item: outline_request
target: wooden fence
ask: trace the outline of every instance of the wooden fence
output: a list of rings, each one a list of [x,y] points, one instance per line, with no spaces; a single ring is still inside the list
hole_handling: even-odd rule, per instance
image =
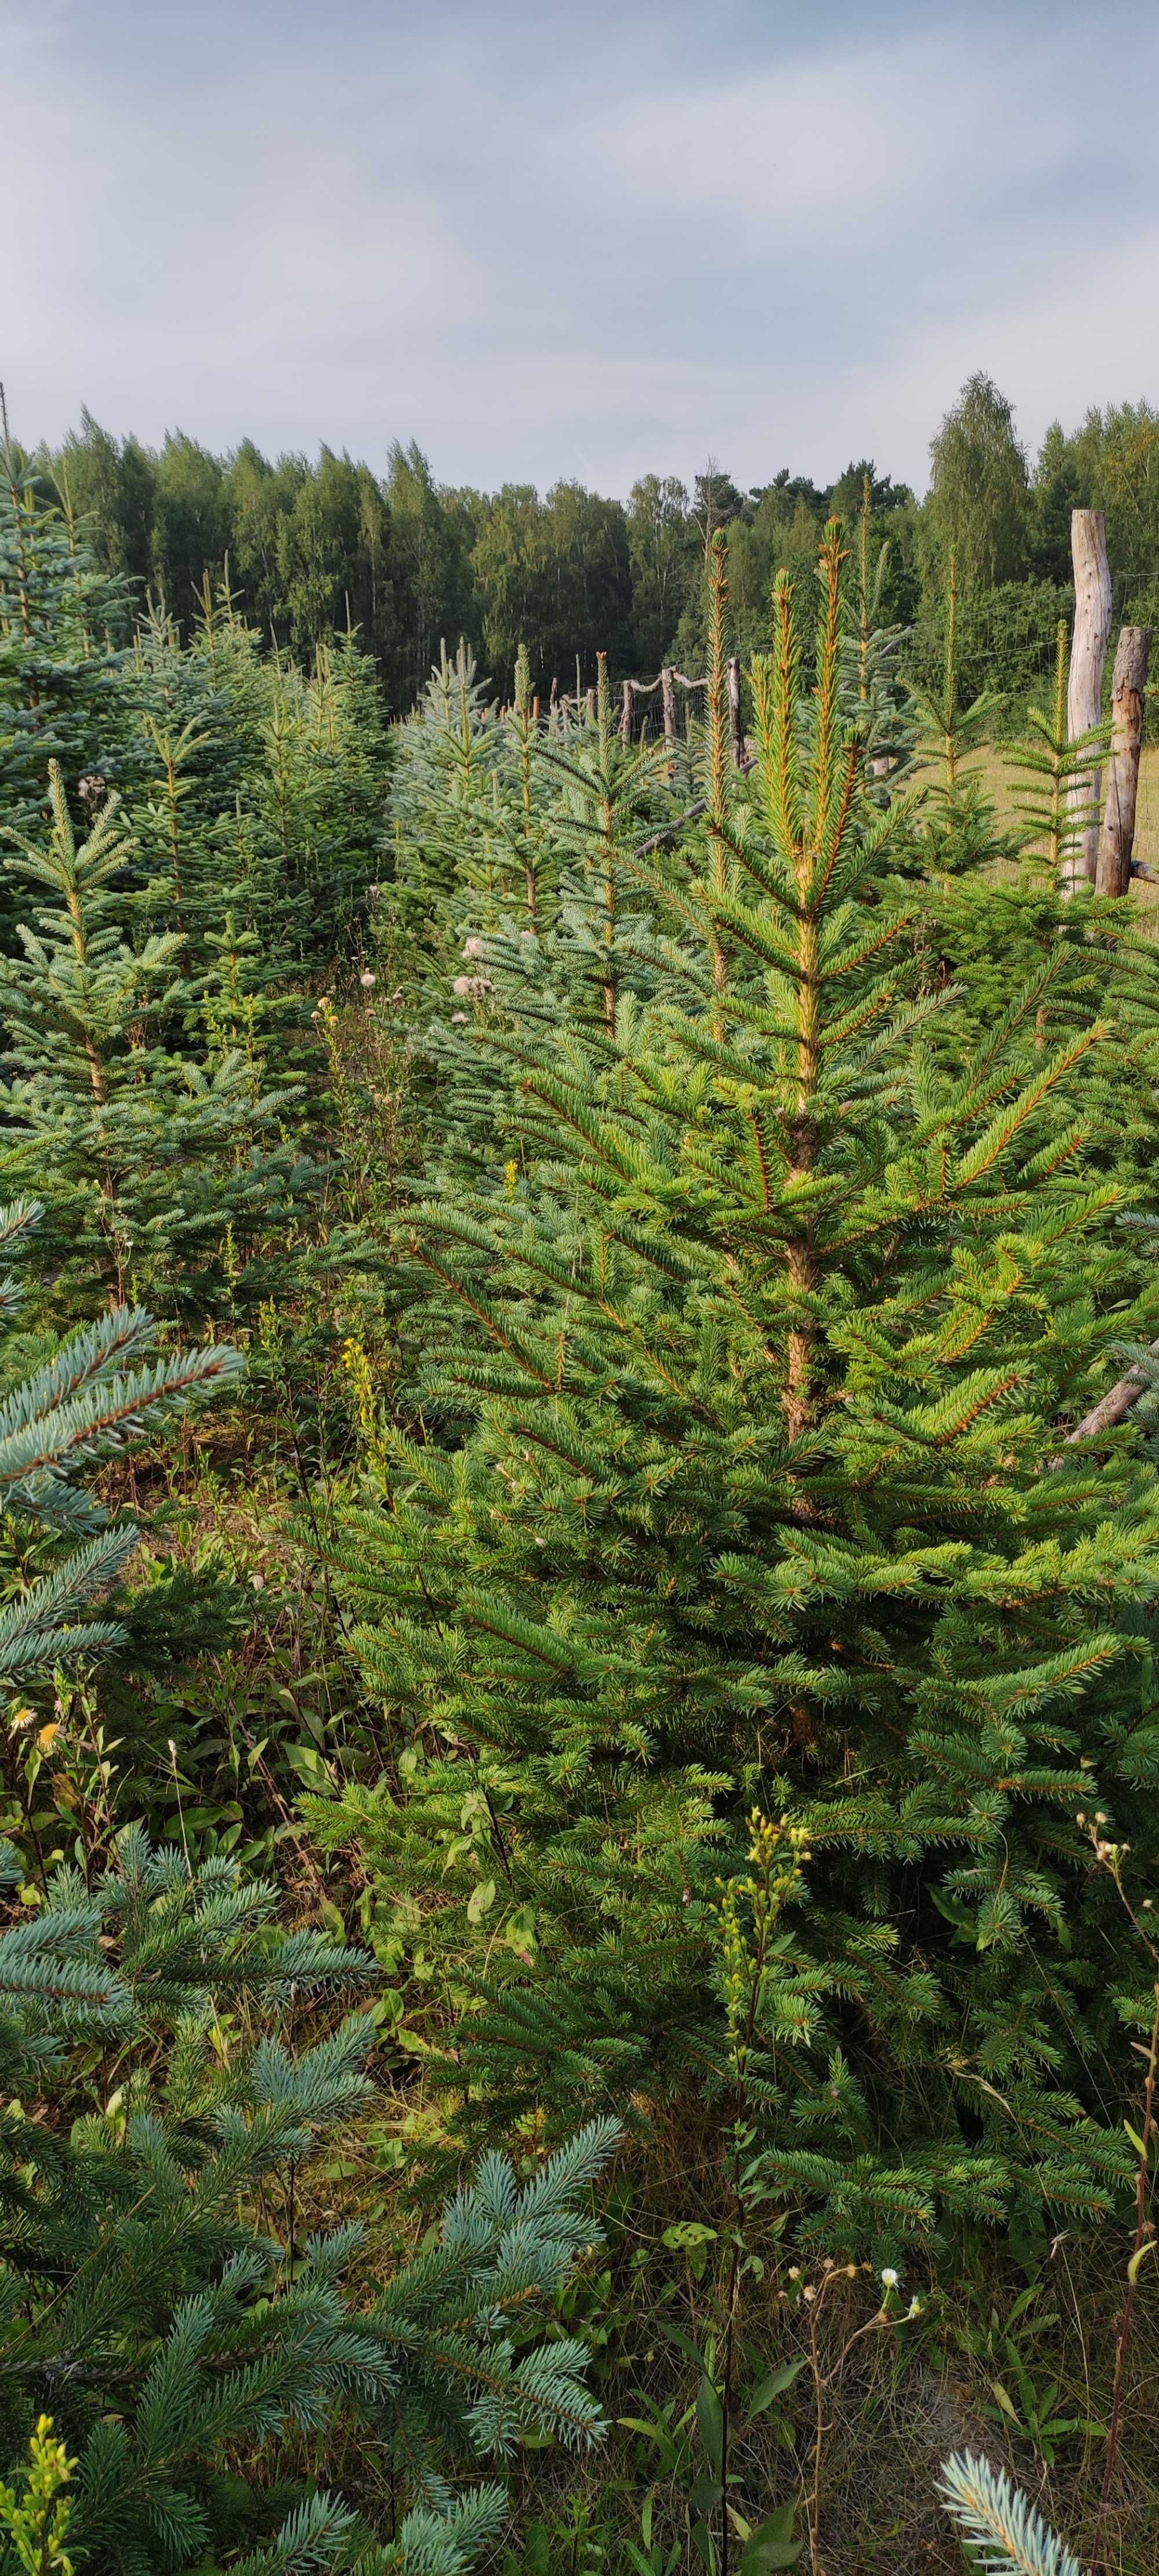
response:
[[[648,709],[640,704],[658,697],[664,740],[673,749],[682,736],[678,719],[680,691],[686,700],[708,688],[708,676],[694,677],[671,665],[664,667],[651,682],[626,677],[620,684],[620,711],[618,731],[626,744],[649,732]],[[733,656],[728,665],[728,690],[730,738],[734,763],[743,767],[748,755],[743,723],[741,657]],[[582,707],[594,716],[597,698],[595,685],[565,693],[560,690],[558,679],[553,679],[548,704],[548,718],[579,712]],[[539,696],[533,700],[533,715],[538,721],[543,712]]]
[[[1159,883],[1159,874],[1132,856],[1152,628],[1124,625],[1119,633],[1112,684],[1105,801],[1098,744],[1092,746],[1091,766],[1072,779],[1067,795],[1076,819],[1062,855],[1062,888],[1068,895],[1087,882],[1108,896],[1125,896],[1134,876]],[[1075,612],[1068,687],[1067,732],[1072,743],[1101,728],[1103,687],[1112,616],[1112,596],[1103,513],[1078,508],[1071,513]],[[648,702],[658,697],[664,739],[674,757],[680,736],[678,692],[688,701],[708,687],[707,676],[693,677],[668,664],[651,680],[623,679],[618,732],[625,744],[650,731]],[[748,767],[749,749],[744,733],[740,658],[734,655],[727,668],[731,754],[737,767]],[[548,717],[596,710],[596,688],[582,689],[578,667],[575,694],[561,692],[557,678],[552,680]],[[541,701],[535,698],[532,711],[540,718]],[[889,762],[875,763],[875,769],[886,772]]]

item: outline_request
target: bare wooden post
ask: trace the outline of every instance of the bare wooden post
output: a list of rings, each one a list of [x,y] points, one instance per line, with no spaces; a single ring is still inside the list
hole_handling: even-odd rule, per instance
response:
[[[675,684],[671,666],[665,666],[660,673],[664,735],[669,757],[669,775],[674,775],[676,734],[676,717]]]
[[[739,767],[743,766],[745,755],[745,743],[743,725],[740,657],[735,655],[729,660],[728,687],[731,740],[734,763]]]
[[[631,680],[627,678],[622,683],[622,707],[620,725],[620,736],[625,745],[631,744],[633,734],[633,685]]]
[[[1151,628],[1124,625],[1118,639],[1112,687],[1112,731],[1105,806],[1097,862],[1096,887],[1100,894],[1124,896],[1130,885],[1147,678],[1152,634]]]
[[[1075,588],[1075,615],[1068,690],[1068,737],[1072,742],[1101,722],[1102,682],[1111,621],[1112,598],[1103,513],[1078,508],[1072,512],[1072,554]],[[1063,855],[1063,892],[1070,893],[1096,877],[1099,840],[1098,807],[1101,779],[1097,765],[1071,781],[1067,797],[1076,815]]]

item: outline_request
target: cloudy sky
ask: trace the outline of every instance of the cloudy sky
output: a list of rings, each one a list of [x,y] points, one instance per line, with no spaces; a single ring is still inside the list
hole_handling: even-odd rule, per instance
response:
[[[930,434],[967,372],[984,367],[1010,396],[1031,447],[1054,416],[1072,424],[1090,403],[1159,395],[1159,199],[1154,188],[1159,11],[1120,0],[891,0],[874,14],[848,0],[393,0],[0,0],[3,124],[0,176],[0,368],[21,438],[58,437],[86,405],[106,426],[156,442],[175,425],[222,449],[248,434],[270,453],[330,443],[381,465],[391,438],[417,436],[440,479],[481,484],[573,476],[615,493],[648,468],[691,475],[710,453],[746,485],[787,466],[826,480],[860,454],[922,487]]]

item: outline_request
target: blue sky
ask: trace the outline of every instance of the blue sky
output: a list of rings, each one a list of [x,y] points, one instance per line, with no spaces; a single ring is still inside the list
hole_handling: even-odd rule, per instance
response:
[[[391,438],[417,436],[440,479],[482,484],[573,476],[615,493],[648,468],[690,476],[710,454],[747,485],[788,466],[826,480],[856,454],[923,486],[930,434],[967,373],[982,366],[1004,387],[1032,449],[1054,416],[1073,424],[1090,403],[1159,396],[1159,207],[1154,186],[1159,10],[1074,0],[812,7],[771,0],[582,0],[427,0],[0,0],[4,146],[0,183],[0,366],[20,436],[59,435],[86,404],[107,426],[155,441],[176,424],[221,449],[250,434],[270,453],[328,443],[382,464]]]

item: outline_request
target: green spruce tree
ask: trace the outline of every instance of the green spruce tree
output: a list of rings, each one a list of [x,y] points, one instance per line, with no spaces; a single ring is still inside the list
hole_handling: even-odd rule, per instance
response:
[[[31,2439],[27,2491],[0,2480],[0,2526],[11,2537],[64,2535],[57,2504],[66,2490],[69,2563],[119,2576],[243,2563],[255,2571],[337,2565],[455,2576],[502,2521],[503,2495],[493,2484],[453,2503],[444,2476],[457,2460],[506,2455],[524,2431],[582,2448],[602,2431],[580,2342],[543,2333],[550,2304],[594,2236],[585,2191],[616,2142],[613,2126],[592,2127],[523,2184],[492,2154],[446,2210],[436,2244],[356,2300],[344,2285],[363,2249],[354,2221],[319,2234],[302,2215],[312,2158],[364,2106],[375,2018],[364,2010],[329,2028],[327,2006],[373,1981],[372,1962],[333,1939],[279,1924],[274,1886],[248,1882],[220,1855],[195,1871],[184,1848],[155,1850],[134,1826],[100,1865],[23,1875],[14,1851],[0,1848],[0,2315],[7,2366],[0,2376],[0,2464],[14,2480]],[[84,1490],[93,1465],[149,1440],[238,1376],[238,1354],[225,1345],[157,1358],[148,1316],[122,1308],[72,1336],[29,1372],[15,1359],[0,1409],[6,1605],[0,1615],[0,1682],[22,1694],[125,1643],[118,1618],[92,1614],[123,1573],[139,1536]],[[379,2470],[362,2481],[368,2507],[401,2475],[416,2499],[395,2540],[381,2551],[350,2508],[320,2492],[309,2462],[341,2410],[361,2415]],[[0,1244],[22,1252],[40,1211],[15,1204],[0,1214]],[[11,1329],[20,1297],[11,1275],[0,1282],[0,1312]],[[28,1576],[29,1530],[50,1561]],[[291,2440],[310,2446],[295,2468]]]
[[[809,1901],[763,1992],[761,2169],[768,2188],[816,2208],[827,2242],[933,2227],[940,2213],[1109,2207],[1125,2162],[1112,2104],[1127,2067],[1114,1996],[1117,1932],[1073,1815],[1097,1793],[1144,1849],[1156,1817],[1144,1630],[1159,1534],[1153,1485],[1119,1448],[1093,1458],[1065,1444],[1121,1327],[1115,1183],[1085,1161],[1084,1075],[1102,1040],[1092,1019],[1041,1045],[1055,969],[1047,966],[957,1061],[931,1043],[941,1004],[914,972],[914,920],[890,892],[909,817],[873,803],[858,715],[842,685],[842,547],[826,533],[816,685],[805,698],[790,586],[778,585],[776,652],[751,670],[758,757],[745,796],[682,849],[637,857],[636,883],[683,924],[653,995],[620,996],[613,1021],[502,1039],[513,1183],[466,1198],[449,1185],[412,1216],[411,1257],[439,1290],[411,1428],[382,1419],[373,1443],[383,1487],[336,1531],[333,1551],[359,1605],[364,1670],[410,1747],[376,1793],[313,1811],[322,1834],[357,1838],[381,1892],[382,1936],[403,1977],[417,1941],[427,1978],[406,1995],[467,2126],[585,2102],[652,2105],[725,2081],[716,2023],[718,1887],[756,1809],[807,1828]]]
[[[9,437],[6,412],[0,422],[0,816],[31,831],[47,798],[49,762],[57,758],[73,777],[117,775],[125,730],[118,677],[129,623],[128,595],[124,583],[98,571],[73,514],[65,513]]]
[[[59,1287],[66,1298],[101,1282],[114,1297],[161,1292],[184,1315],[229,1310],[268,1295],[280,1241],[308,1206],[316,1175],[296,1145],[278,1132],[286,1095],[256,1087],[253,1061],[240,1046],[216,1053],[208,1063],[181,1047],[181,1020],[195,1005],[180,928],[148,932],[134,945],[132,910],[122,885],[134,846],[119,824],[120,798],[103,798],[83,839],[77,837],[58,764],[51,765],[52,831],[45,846],[9,829],[19,855],[6,862],[11,874],[42,897],[30,920],[19,925],[19,954],[0,962],[0,1006],[5,1016],[7,1143],[3,1159],[10,1188],[43,1184],[49,1214],[45,1241],[62,1268]]]
[[[363,2481],[367,2501],[395,2468],[419,2492],[394,2546],[379,2554],[364,2518],[358,2563],[420,2576],[451,2576],[502,2523],[503,2492],[492,2483],[454,2505],[444,2477],[455,2458],[504,2457],[524,2429],[582,2448],[603,2430],[576,2339],[547,2340],[533,2323],[594,2236],[583,2193],[615,2143],[608,2123],[580,2135],[520,2190],[506,2162],[492,2154],[446,2210],[436,2244],[356,2303],[346,2284],[364,2249],[356,2220],[319,2233],[302,2214],[312,2159],[366,2102],[374,2019],[363,2010],[328,2030],[318,2008],[366,1985],[371,1962],[328,1937],[278,1926],[272,1886],[246,1883],[225,1860],[193,1872],[180,1849],[155,1851],[131,1828],[98,1884],[58,1871],[43,1904],[0,1931],[0,2054],[7,2098],[0,2120],[1,2306],[9,2363],[0,2392],[0,2455],[13,2467],[47,2409],[71,2457],[69,2545],[92,2576],[217,2568],[255,2540],[254,2568],[351,2565],[356,2518],[292,2465],[295,2434],[316,2453],[340,2410],[360,2418],[371,2455]]]
[[[120,1306],[79,1329],[29,1365],[18,1331],[25,1297],[17,1274],[0,1277],[0,1320],[6,1341],[0,1420],[0,1507],[3,1511],[6,1606],[0,1613],[0,1679],[12,1686],[123,1645],[125,1632],[116,1619],[89,1617],[89,1607],[114,1587],[136,1550],[139,1533],[131,1521],[116,1521],[77,1481],[93,1464],[162,1434],[173,1422],[237,1380],[240,1355],[225,1342],[190,1352],[158,1354],[156,1329],[144,1310]],[[26,1258],[44,1211],[27,1199],[0,1209],[0,1252]],[[31,1581],[27,1579],[29,1531],[47,1540],[49,1563]]]

